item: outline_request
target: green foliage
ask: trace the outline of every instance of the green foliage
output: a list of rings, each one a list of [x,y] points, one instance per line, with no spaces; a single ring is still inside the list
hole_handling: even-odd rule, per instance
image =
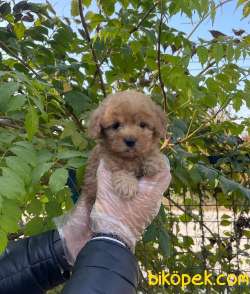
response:
[[[52,192],[56,193],[61,190],[64,185],[66,184],[67,178],[67,170],[64,168],[59,168],[55,170],[55,171],[51,176],[49,181],[49,185]]]
[[[29,141],[30,140],[32,139],[35,134],[38,130],[39,124],[39,120],[36,109],[32,106],[30,107],[29,108],[25,118],[25,126],[27,133]]]
[[[91,0],[82,0],[84,20],[79,17],[79,1],[71,0],[71,18],[59,18],[50,3],[40,4],[24,1],[15,4],[2,0],[0,4],[0,192],[0,251],[4,250],[8,240],[43,232],[53,227],[53,217],[60,215],[72,207],[70,192],[66,185],[68,168],[75,168],[78,175],[82,175],[89,152],[93,146],[86,133],[86,124],[89,114],[109,92],[133,88],[149,93],[157,103],[167,106],[169,124],[168,131],[171,143],[163,142],[162,150],[170,159],[173,178],[172,183],[158,217],[147,229],[136,251],[142,270],[160,271],[165,268],[185,273],[197,273],[197,268],[201,271],[207,268],[216,275],[215,266],[220,266],[226,274],[237,269],[237,263],[230,253],[243,251],[238,248],[243,236],[250,238],[247,224],[241,220],[248,220],[250,194],[249,187],[250,143],[239,138],[243,131],[250,133],[250,119],[236,121],[230,110],[238,111],[244,103],[250,108],[250,92],[249,69],[240,66],[238,61],[249,57],[250,37],[246,31],[235,31],[231,36],[225,36],[219,32],[210,40],[192,40],[192,33],[188,36],[166,21],[180,13],[201,23],[210,18],[213,22],[217,9],[222,5],[209,0],[172,1],[98,0],[98,10],[94,12]],[[205,202],[215,204],[227,210],[218,220],[223,232],[223,241],[216,231],[213,235],[204,221],[203,206]],[[180,228],[194,224],[195,230],[199,226],[202,237],[209,235],[199,248],[194,249],[195,239]],[[239,0],[237,5],[243,8],[243,17],[249,17],[249,0]],[[148,289],[148,293],[177,293],[175,288],[164,288]],[[195,58],[202,70],[194,73],[190,68]],[[243,244],[246,263],[250,261],[248,244]],[[197,293],[198,289],[190,285],[187,291]],[[218,293],[215,286],[210,293]],[[141,287],[147,289],[147,284],[143,283]],[[157,50],[160,41],[160,56]],[[161,13],[165,14],[161,22]]]
[[[248,17],[250,14],[250,1],[248,0],[238,0],[238,2],[237,6],[243,5],[243,17]]]

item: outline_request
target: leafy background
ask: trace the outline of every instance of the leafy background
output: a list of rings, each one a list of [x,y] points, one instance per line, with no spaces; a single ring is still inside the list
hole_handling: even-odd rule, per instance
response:
[[[250,293],[246,286],[198,288],[190,285],[183,290],[178,287],[148,287],[144,274],[146,270],[160,271],[164,269],[193,274],[209,270],[212,274],[248,271],[250,227],[249,206],[250,142],[249,138],[250,118],[237,120],[235,114],[243,104],[250,109],[250,93],[249,68],[240,65],[239,60],[249,59],[250,47],[250,36],[246,30],[235,30],[228,36],[219,31],[211,31],[212,40],[199,38],[194,42],[191,37],[203,22],[209,20],[213,21],[219,8],[232,1],[238,9],[242,9],[242,19],[250,17],[250,0],[233,1],[185,0],[168,1],[136,0],[98,0],[94,9],[92,0],[71,0],[71,17],[59,17],[50,3],[34,3],[27,1],[0,1],[0,164],[1,168],[0,185],[0,251],[4,250],[8,241],[40,233],[54,227],[52,219],[68,210],[72,207],[71,191],[67,185],[68,169],[75,170],[79,188],[82,181],[87,157],[94,143],[88,139],[85,128],[89,114],[108,93],[129,88],[135,88],[151,95],[153,99],[165,109],[168,120],[168,136],[162,143],[162,152],[168,155],[171,163],[173,180],[157,218],[145,233],[142,241],[138,244],[136,254],[142,269],[140,288],[143,293],[224,293],[225,289],[231,293]],[[195,17],[198,21],[189,35],[170,23],[178,13],[191,21]],[[207,209],[210,205],[216,215],[216,230],[212,229],[205,219]],[[195,58],[202,69],[197,74],[190,70],[190,65]],[[195,232],[194,236],[190,234],[190,230]]]

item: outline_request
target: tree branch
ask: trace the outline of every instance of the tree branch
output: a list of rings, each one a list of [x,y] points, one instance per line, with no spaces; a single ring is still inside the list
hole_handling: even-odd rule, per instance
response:
[[[192,30],[187,37],[187,40],[189,40],[194,33],[199,27],[209,16],[211,11],[210,11],[206,13],[200,20]],[[215,10],[216,10],[220,7],[227,3],[231,2],[233,0],[226,0],[219,3],[219,4],[215,6]],[[179,56],[180,52],[181,52],[180,50],[182,47],[178,50],[177,56]]]
[[[163,14],[162,7],[161,8],[161,13],[158,32],[157,50],[157,61],[158,73],[160,84],[160,85],[164,100],[164,110],[166,113],[167,109],[167,96],[164,87],[164,83],[162,79],[161,70],[161,53],[160,49],[161,45],[161,34],[162,30]],[[162,6],[162,4],[160,5]]]
[[[41,76],[33,69],[23,60],[17,55],[8,47],[1,41],[0,42],[0,46],[5,52],[18,60],[22,65],[33,73],[36,77],[37,78],[43,80]]]
[[[17,55],[6,45],[1,41],[0,42],[0,48],[2,48],[6,53],[15,58],[26,68],[32,72],[36,77],[38,79],[41,81],[46,82],[44,79],[21,58]],[[22,128],[16,124],[11,119],[4,117],[0,117],[0,126],[7,127],[18,128]],[[80,128],[81,131],[85,132],[85,130],[81,123],[77,117],[73,112],[68,110],[66,105],[63,105],[63,107],[68,115],[71,116],[76,125]],[[61,101],[57,100],[60,104],[62,103]],[[52,83],[51,86],[53,86]]]
[[[84,134],[86,130],[79,119],[78,118],[74,113],[74,112],[69,109],[69,107],[65,106],[65,111],[67,115],[72,117],[73,120],[79,129],[80,129]]]
[[[191,39],[190,38],[193,34],[205,20],[209,17],[210,13],[210,12],[211,11],[207,12],[208,13],[203,16],[203,17],[197,24],[189,34],[187,37],[187,39]],[[216,10],[220,7],[227,3],[233,1],[231,0],[227,0],[220,2],[216,7],[215,5],[215,10]]]
[[[86,36],[86,40],[90,48],[92,55],[94,61],[96,66],[102,90],[104,97],[106,97],[106,92],[101,69],[97,56],[92,43],[89,32],[88,27],[83,14],[83,9],[82,0],[78,0],[80,17],[83,28]]]
[[[205,73],[205,72],[216,64],[216,61],[212,61],[214,62],[209,62],[205,68],[200,72],[196,75],[196,77],[200,76]]]
[[[16,121],[10,118],[6,117],[0,117],[0,127],[8,127],[16,129],[22,129],[23,125],[24,124],[20,121]]]
[[[175,144],[179,144],[184,143],[194,136],[196,134],[201,130],[209,126],[209,123],[217,117],[217,115],[227,107],[231,99],[228,99],[219,109],[212,117],[208,118],[208,120],[203,123],[204,124],[199,125],[199,127],[190,133],[188,132],[186,136],[182,139],[176,142]]]
[[[101,61],[100,59],[99,66],[101,67],[104,63],[106,60],[107,62],[108,54],[110,54],[112,50],[110,47],[107,51],[107,52],[103,58],[102,59]],[[91,86],[95,83],[97,75],[98,75],[98,70],[96,67],[96,71],[95,71],[92,83],[89,85]]]
[[[152,13],[158,3],[158,0],[157,2],[153,4],[150,8],[144,15],[142,18],[135,27],[131,29],[129,33],[131,34],[137,31],[139,28],[147,18],[150,15],[151,11]]]
[[[7,128],[11,128],[23,131],[24,132],[25,132],[24,123],[23,121],[15,119],[8,117],[0,116],[0,127]],[[49,128],[53,131],[61,132],[61,129],[56,126],[54,126]],[[46,130],[47,128],[46,126],[42,125],[40,125],[40,129],[41,128]],[[44,138],[44,135],[41,133],[36,135],[39,137]]]

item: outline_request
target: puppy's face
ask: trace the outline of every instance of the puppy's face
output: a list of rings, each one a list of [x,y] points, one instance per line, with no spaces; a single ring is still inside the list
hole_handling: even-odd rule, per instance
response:
[[[99,107],[93,114],[90,121],[90,134],[94,138],[99,138],[107,149],[113,153],[123,158],[131,159],[145,155],[155,148],[159,142],[160,137],[163,137],[165,132],[165,116],[161,109],[147,96],[141,93],[134,91],[124,91],[107,97]]]
[[[117,107],[107,107],[107,111],[104,117],[102,128],[103,135],[103,139],[105,146],[113,152],[120,155],[122,157],[127,157],[131,158],[139,156],[149,152],[152,148],[155,141],[154,131],[154,127],[152,122],[153,118],[150,112],[144,111],[142,110],[138,111],[129,107],[128,103],[122,103]]]

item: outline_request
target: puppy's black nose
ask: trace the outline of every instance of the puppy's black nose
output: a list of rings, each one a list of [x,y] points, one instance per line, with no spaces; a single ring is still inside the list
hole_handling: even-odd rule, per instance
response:
[[[134,147],[134,146],[136,142],[136,140],[130,138],[128,139],[124,139],[125,144],[129,147]]]

